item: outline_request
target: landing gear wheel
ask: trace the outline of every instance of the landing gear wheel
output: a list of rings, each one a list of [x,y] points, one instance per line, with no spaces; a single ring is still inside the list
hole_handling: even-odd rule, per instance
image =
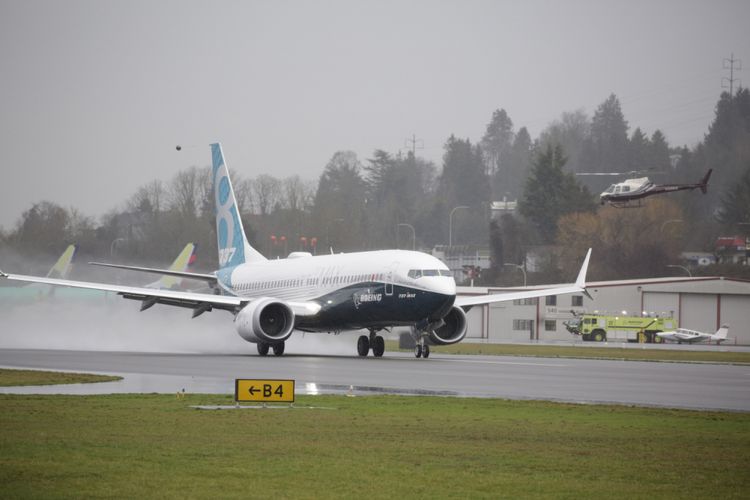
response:
[[[268,354],[269,350],[269,344],[262,342],[260,342],[256,344],[258,353],[260,356],[265,356]]]
[[[286,343],[282,342],[281,343],[275,344],[273,346],[273,351],[275,356],[282,356],[285,350],[285,344]]]
[[[358,338],[357,349],[358,355],[362,357],[366,357],[370,349],[370,345],[369,338],[363,335]]]
[[[416,344],[414,352],[416,358],[420,358],[422,355],[422,345],[420,344]]]
[[[382,357],[384,353],[385,349],[385,344],[383,336],[375,336],[371,346],[374,357]]]
[[[430,349],[428,344],[426,344],[423,346],[422,355],[424,359],[428,358],[430,354]]]

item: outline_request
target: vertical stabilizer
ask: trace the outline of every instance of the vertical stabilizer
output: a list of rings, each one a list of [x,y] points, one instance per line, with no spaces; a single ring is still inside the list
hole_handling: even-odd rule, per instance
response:
[[[188,243],[173,262],[168,269],[172,271],[186,272],[188,267],[195,260],[195,250],[196,246],[192,243]],[[180,286],[183,278],[165,275],[157,281],[145,286],[149,288],[166,289],[172,289]]]
[[[712,334],[712,340],[719,341],[726,340],[728,334],[729,328],[727,325],[722,325],[716,332],[713,336]]]
[[[66,279],[69,273],[71,267],[71,263],[78,246],[70,244],[66,249],[48,273],[47,276],[51,278]]]
[[[216,227],[219,257],[219,269],[231,268],[243,263],[266,260],[260,253],[249,245],[242,224],[228,170],[220,143],[210,144],[212,153],[212,163],[213,193],[216,211]]]

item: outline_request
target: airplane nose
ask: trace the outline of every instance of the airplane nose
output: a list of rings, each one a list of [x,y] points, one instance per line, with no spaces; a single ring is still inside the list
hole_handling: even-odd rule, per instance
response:
[[[456,288],[455,281],[448,277],[437,277],[433,278],[429,278],[425,279],[427,287],[431,292],[442,294],[444,295],[455,296],[456,292]]]

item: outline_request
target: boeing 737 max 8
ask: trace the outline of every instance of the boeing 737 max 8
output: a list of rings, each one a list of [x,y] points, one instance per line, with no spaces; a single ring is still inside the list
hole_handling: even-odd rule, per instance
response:
[[[572,293],[585,293],[585,276],[591,252],[589,248],[575,283],[544,289],[474,297],[456,297],[456,284],[447,266],[431,255],[415,251],[389,250],[313,256],[307,253],[291,253],[287,259],[268,260],[250,245],[245,235],[221,145],[211,144],[212,158],[213,193],[216,209],[216,227],[220,268],[213,273],[205,274],[138,268],[132,269],[204,281],[214,290],[214,294],[152,289],[0,273],[6,279],[109,291],[142,302],[141,311],[160,303],[192,309],[194,317],[217,308],[233,313],[235,329],[244,340],[257,344],[258,353],[265,356],[271,348],[276,355],[283,354],[286,340],[297,330],[308,332],[334,332],[363,329],[369,330],[369,335],[360,335],[357,344],[358,355],[365,356],[371,351],[376,358],[384,354],[384,339],[377,332],[396,326],[409,326],[415,336],[417,357],[428,357],[430,345],[445,345],[459,342],[466,336],[467,324],[465,312],[473,306],[488,303]]]

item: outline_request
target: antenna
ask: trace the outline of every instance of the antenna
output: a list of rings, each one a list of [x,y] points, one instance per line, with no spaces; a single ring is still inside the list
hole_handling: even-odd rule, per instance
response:
[[[723,70],[729,70],[730,74],[729,78],[726,77],[722,78],[722,88],[727,88],[724,83],[727,82],[728,83],[730,99],[733,95],[734,82],[737,81],[741,84],[740,80],[734,78],[734,73],[735,69],[739,71],[742,69],[741,64],[741,60],[735,59],[733,53],[732,53],[729,59],[725,58],[723,61]],[[735,62],[737,64],[735,67]]]

